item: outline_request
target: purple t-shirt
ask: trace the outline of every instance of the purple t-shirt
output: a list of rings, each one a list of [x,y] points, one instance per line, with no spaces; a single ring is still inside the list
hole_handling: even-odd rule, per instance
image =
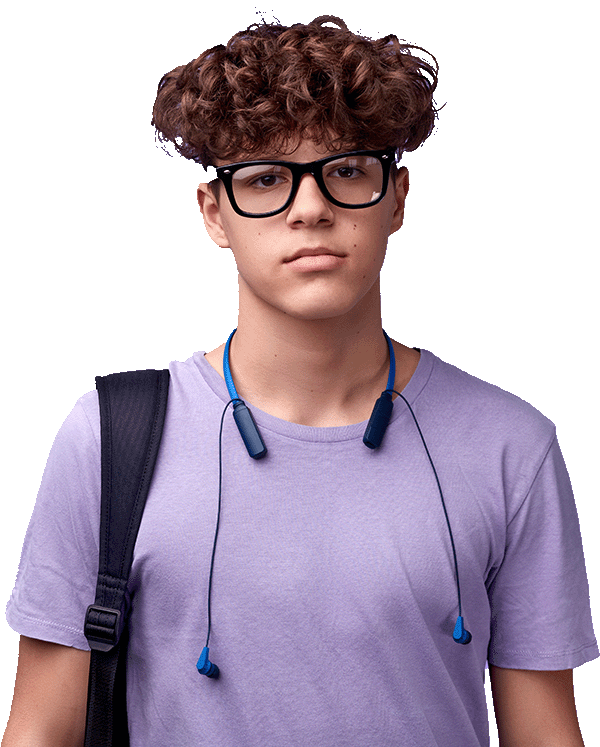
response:
[[[213,577],[211,659],[222,671],[218,681],[199,675],[195,665],[206,640],[206,596],[218,497],[218,435],[222,411],[229,398],[225,384],[200,351],[184,363],[173,363],[167,416],[159,457],[137,543],[130,584],[132,606],[128,672],[128,704],[132,747],[188,747],[192,745],[334,747],[478,747],[489,744],[484,682],[485,661],[502,667],[545,670],[573,668],[597,657],[578,519],[570,484],[552,423],[527,403],[424,352],[404,394],[413,407],[439,475],[456,544],[465,624],[474,637],[466,647],[451,639],[458,608],[452,548],[437,485],[414,421],[399,397],[381,448],[372,451],[361,442],[366,423],[320,429],[284,421],[250,406],[269,451],[260,462],[249,458],[229,410],[224,421],[222,513]],[[95,597],[99,517],[99,418],[96,392],[81,397],[59,432],[51,452],[25,542],[17,582],[6,612],[9,624],[23,635],[87,649],[82,630],[85,610]]]

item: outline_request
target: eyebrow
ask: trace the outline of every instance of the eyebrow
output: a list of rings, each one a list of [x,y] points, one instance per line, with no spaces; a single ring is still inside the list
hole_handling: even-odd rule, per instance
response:
[[[295,150],[288,153],[268,152],[265,154],[255,155],[245,158],[240,158],[230,162],[231,163],[238,163],[263,160],[267,161],[272,160],[290,161],[290,157],[294,154]],[[340,149],[327,151],[322,155],[312,160],[321,160],[328,157],[339,154],[342,155],[360,150],[377,150],[377,148],[367,148],[369,147],[360,148],[355,145],[344,144]],[[312,162],[314,161],[301,161],[298,163],[305,163]]]
[[[314,163],[330,158],[334,158],[339,155],[340,157],[357,152],[358,149],[345,149],[338,151],[332,151],[327,154],[322,155],[310,161],[291,161],[289,157],[294,154],[288,154],[262,155],[244,159],[237,159],[222,165],[227,166],[243,163],[264,162],[278,162],[303,164]]]

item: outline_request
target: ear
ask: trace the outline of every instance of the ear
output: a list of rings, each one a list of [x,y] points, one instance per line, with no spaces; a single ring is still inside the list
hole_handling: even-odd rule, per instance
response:
[[[396,207],[394,211],[390,232],[390,235],[400,229],[403,224],[405,200],[409,189],[409,173],[407,168],[403,166],[398,171],[395,178],[395,184],[394,188]]]
[[[208,183],[202,183],[198,185],[197,194],[197,199],[207,232],[213,241],[222,248],[229,248],[229,242],[223,224],[220,207],[212,188]]]

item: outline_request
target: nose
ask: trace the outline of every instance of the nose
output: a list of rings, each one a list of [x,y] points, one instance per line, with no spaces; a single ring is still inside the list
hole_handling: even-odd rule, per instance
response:
[[[315,179],[312,174],[304,174],[301,178],[297,192],[288,211],[287,219],[288,223],[293,224],[297,223],[311,225],[315,225],[322,222],[331,222],[333,218],[333,213],[332,206],[320,189]]]

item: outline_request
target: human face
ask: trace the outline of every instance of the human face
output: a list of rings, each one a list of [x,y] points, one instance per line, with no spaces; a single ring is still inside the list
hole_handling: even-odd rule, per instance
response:
[[[408,172],[403,168],[389,185],[385,197],[375,205],[359,209],[349,209],[336,206],[327,200],[311,174],[304,174],[293,202],[285,211],[271,217],[253,218],[240,216],[233,209],[222,188],[218,204],[207,184],[201,184],[198,190],[198,199],[209,235],[219,246],[231,248],[237,265],[240,283],[240,313],[279,312],[300,319],[313,320],[343,317],[372,295],[379,304],[379,274],[384,260],[388,237],[402,225],[404,201],[408,188]],[[299,163],[311,162],[332,155],[329,151],[305,139],[292,154],[264,154],[262,158],[278,158]]]

